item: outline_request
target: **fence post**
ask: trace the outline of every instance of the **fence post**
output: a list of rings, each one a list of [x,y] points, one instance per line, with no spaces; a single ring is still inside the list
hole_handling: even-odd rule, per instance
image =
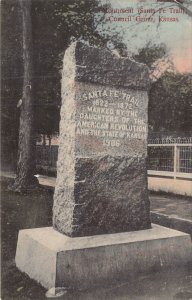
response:
[[[177,167],[177,144],[174,144],[174,179],[176,179]]]

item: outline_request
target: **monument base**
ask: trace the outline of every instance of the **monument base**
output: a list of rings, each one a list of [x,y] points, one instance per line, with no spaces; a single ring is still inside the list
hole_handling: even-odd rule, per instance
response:
[[[192,261],[192,248],[190,235],[174,230],[153,224],[152,229],[130,232],[71,238],[56,231],[51,227],[21,230],[19,234],[16,255],[16,266],[23,272],[27,273],[31,278],[36,280],[43,286],[48,289],[54,287],[67,287],[79,289],[84,289],[101,284],[103,285],[111,282],[118,281],[127,280],[138,273],[159,271],[165,268],[174,268],[177,266],[186,264]]]

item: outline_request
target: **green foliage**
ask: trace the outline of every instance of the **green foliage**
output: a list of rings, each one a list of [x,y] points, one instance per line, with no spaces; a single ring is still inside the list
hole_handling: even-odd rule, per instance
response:
[[[34,51],[35,80],[36,116],[36,128],[37,132],[50,134],[52,127],[52,133],[58,132],[60,104],[61,100],[60,85],[60,71],[62,67],[62,61],[65,50],[73,40],[82,39],[89,42],[92,45],[102,46],[105,42],[96,31],[95,14],[100,8],[100,4],[99,0],[80,0],[51,0],[47,1],[45,6],[45,0],[33,0],[32,13],[33,29]],[[42,112],[44,114],[40,117]]]
[[[149,96],[149,122],[153,131],[157,132],[158,131],[164,132],[167,131],[175,131],[179,132],[182,131],[186,133],[192,129],[191,126],[192,99],[192,74],[176,74],[166,72],[160,79],[153,83]]]
[[[166,72],[161,74],[161,63],[166,60],[168,52],[164,44],[157,45],[148,43],[145,48],[139,50],[138,54],[134,56],[134,59],[138,61],[146,64],[152,71],[154,67],[153,65],[157,60],[161,60],[160,66],[156,65],[155,67],[159,69],[161,75],[159,79],[155,82],[153,82],[149,93],[149,132],[160,132],[164,133],[169,132],[188,132],[191,128],[192,95],[192,74],[182,74],[171,72]]]
[[[83,39],[87,41],[92,45],[102,46],[106,43],[105,39],[100,37],[96,29],[97,25],[95,18],[94,19],[95,12],[100,11],[100,0],[33,0],[31,15],[32,19],[33,41],[34,83],[35,111],[36,111],[35,118],[36,131],[50,134],[50,131],[54,132],[58,131],[60,103],[61,99],[60,92],[60,70],[62,66],[62,61],[65,50],[73,39]],[[19,3],[19,0],[3,0],[1,4],[2,8],[2,38],[3,42],[2,59],[2,73],[4,78],[2,87],[3,109],[3,135],[10,131],[11,140],[17,136],[19,111],[16,107],[18,101],[21,97],[22,93],[23,67],[22,52],[22,16]]]
[[[18,102],[22,95],[22,78],[23,74],[22,55],[22,42],[21,38],[22,34],[22,20],[20,16],[20,10],[18,1],[12,0],[7,1],[3,0],[1,3],[1,72],[1,130],[2,140],[1,144],[2,148],[2,156],[3,152],[7,154],[15,148],[16,148],[19,123],[19,111],[16,106]]]
[[[146,46],[138,51],[138,54],[135,55],[134,58],[136,61],[144,63],[150,68],[153,64],[155,62],[159,59],[164,57],[166,55],[167,51],[165,44],[156,45],[149,42]]]
[[[49,134],[58,132],[59,116],[61,98],[60,91],[60,70],[62,66],[62,61],[65,50],[73,39],[83,39],[92,45],[101,46],[105,46],[109,38],[122,56],[127,56],[127,51],[126,46],[120,41],[117,32],[110,36],[101,37],[97,31],[97,26],[98,22],[103,20],[104,13],[100,13],[100,19],[95,19],[95,13],[103,11],[100,6],[100,0],[32,0],[32,7],[33,50],[34,70],[34,75],[35,115],[36,119],[35,124],[37,133],[45,133]],[[13,139],[17,136],[19,111],[16,107],[18,101],[21,97],[22,91],[23,67],[22,56],[22,23],[20,7],[18,0],[3,0],[1,4],[2,8],[2,70],[2,125],[3,135]],[[150,128],[154,131],[177,130],[189,130],[190,126],[191,90],[191,76],[178,74],[166,73],[153,84],[150,92],[149,113]],[[139,50],[138,54],[134,56],[135,60],[145,63],[151,68],[155,61],[162,58],[167,55],[167,50],[164,44],[158,45],[148,43],[146,47]]]

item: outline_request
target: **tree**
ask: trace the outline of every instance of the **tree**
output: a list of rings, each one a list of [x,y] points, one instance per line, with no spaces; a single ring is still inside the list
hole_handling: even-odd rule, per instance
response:
[[[153,132],[159,132],[163,133],[170,132],[174,133],[175,132],[179,133],[184,132],[186,136],[190,134],[189,132],[191,129],[191,120],[192,96],[192,74],[181,74],[175,73],[165,72],[157,81],[153,83],[149,96],[149,121],[151,128]]]
[[[149,133],[155,133],[162,134],[178,132],[178,134],[185,131],[185,136],[189,134],[191,120],[190,113],[192,105],[192,74],[184,74],[176,73],[172,62],[169,57],[169,54],[165,45],[164,44],[156,45],[149,43],[145,47],[139,50],[138,54],[134,56],[135,60],[147,64],[150,70],[150,74],[152,81],[151,88],[149,94]]]
[[[19,116],[19,110],[17,107],[17,101],[21,98],[22,94],[23,69],[22,64],[22,42],[21,38],[22,32],[22,22],[19,3],[14,0],[1,1],[1,39],[2,43],[1,52],[1,169],[10,170],[15,169],[16,162],[11,158],[16,157],[18,140]]]
[[[158,45],[148,42],[144,48],[139,49],[138,54],[134,55],[134,59],[139,62],[144,63],[149,67],[151,80],[154,82],[163,75],[166,71],[173,72],[174,72],[174,66],[172,61],[170,58],[166,45],[162,43]]]
[[[20,108],[21,112],[21,119],[20,128],[27,126],[31,137],[36,133],[45,133],[50,134],[58,130],[60,102],[60,70],[63,55],[70,42],[74,39],[83,39],[87,41],[92,45],[102,46],[106,45],[109,39],[116,45],[120,53],[124,55],[127,51],[126,47],[117,35],[117,32],[103,34],[102,38],[97,29],[97,26],[102,20],[104,13],[99,13],[101,18],[95,19],[95,13],[98,11],[105,11],[100,9],[100,0],[51,0],[47,1],[45,6],[45,0],[32,0],[29,13],[31,20],[31,42],[30,58],[31,66],[28,79],[23,86],[23,91],[22,104]],[[16,190],[26,189],[35,178],[33,177],[34,173],[34,139],[25,140],[25,130],[21,130],[19,148],[19,161],[25,161],[26,168],[25,172],[21,171],[24,165],[18,163],[18,175],[14,186]],[[166,57],[164,45],[158,50],[154,45],[148,44],[145,49],[141,49],[139,53],[134,59],[148,64],[152,71],[159,70],[158,76],[155,77],[156,82],[164,71],[158,66],[162,67],[162,61],[169,64],[165,59]],[[28,114],[23,112],[25,103],[28,103],[29,107],[25,106],[26,112],[29,108],[30,114],[30,119],[26,120]],[[27,150],[31,159],[28,160],[26,155],[24,160],[21,153]],[[18,93],[16,98],[17,102],[21,97]],[[7,6],[13,0],[5,1]],[[23,99],[26,97],[31,100],[27,102]],[[27,142],[30,147],[25,147]],[[6,114],[9,115],[8,109]],[[29,130],[32,126],[33,130]],[[33,163],[29,163],[32,159]],[[30,171],[26,171],[28,167]],[[30,3],[31,1],[24,1]]]
[[[47,2],[40,0],[19,0],[20,2],[23,21],[23,60],[24,68],[23,91],[22,99],[18,103],[20,111],[19,144],[17,174],[15,182],[11,188],[16,191],[22,191],[30,189],[36,186],[38,180],[34,177],[35,171],[35,131],[38,127],[38,125],[43,118],[38,118],[34,119],[34,112],[44,109],[39,109],[39,104],[41,108],[46,107],[45,111],[50,115],[51,107],[57,107],[56,112],[59,112],[60,93],[58,93],[60,76],[58,67],[59,55],[62,51],[62,56],[72,39],[82,38],[85,40],[89,40],[90,44],[94,44],[101,45],[104,41],[96,31],[96,24],[94,19],[94,15],[100,2],[96,0],[92,1],[77,0],[69,1],[51,0]],[[57,88],[50,93],[53,82]],[[59,101],[54,95],[53,91],[58,95]],[[48,121],[43,123],[47,128]],[[45,128],[50,134],[50,129]],[[57,101],[52,101],[54,97]],[[52,99],[49,98],[52,94]]]
[[[16,178],[14,184],[9,188],[15,191],[21,192],[35,187],[38,183],[37,177],[34,177],[35,171],[35,147],[36,149],[34,130],[34,108],[33,85],[33,57],[32,34],[31,11],[31,0],[20,0],[21,9],[22,13],[23,27],[23,53],[24,71],[23,88],[22,99],[17,103],[21,110],[20,115],[19,140],[18,149],[18,158]]]
[[[108,37],[101,37],[97,31],[97,24],[102,21],[104,14],[103,12],[96,22],[95,18],[95,14],[97,11],[101,11],[99,0],[64,0],[50,0],[46,2],[46,6],[44,0],[33,0],[32,10],[33,30],[33,37],[35,45],[34,50],[34,62],[35,74],[34,78],[35,90],[35,124],[37,133],[52,134],[59,131],[59,119],[61,100],[60,86],[62,62],[64,53],[71,41],[81,39],[88,41],[90,45],[103,46],[107,43]]]
[[[135,55],[134,58],[136,61],[144,63],[150,68],[152,68],[153,64],[158,60],[162,58],[167,54],[167,50],[165,44],[156,45],[151,43],[152,42],[148,42],[146,46],[143,48],[139,49],[138,54]]]

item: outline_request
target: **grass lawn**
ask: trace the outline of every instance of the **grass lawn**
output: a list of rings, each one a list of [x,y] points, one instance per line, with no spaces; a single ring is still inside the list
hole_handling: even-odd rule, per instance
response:
[[[2,260],[2,300],[41,300],[45,299],[46,290],[41,286],[17,269],[14,262],[17,242],[18,233],[20,229],[43,227],[52,225],[52,217],[53,189],[43,187],[30,194],[22,195],[7,191],[7,182],[1,183],[2,215],[2,246],[1,250]],[[141,274],[130,280],[128,279],[130,274],[128,274],[127,282],[122,282],[113,285],[107,288],[101,287],[88,291],[83,292],[73,291],[69,292],[64,299],[69,300],[153,300],[188,300],[192,299],[192,279],[191,266],[178,269],[173,269],[170,273],[166,272],[161,273],[155,272],[148,274]]]
[[[3,300],[26,300],[30,299],[37,300],[44,299],[46,290],[32,280],[26,275],[18,271],[15,265],[15,256],[18,233],[20,229],[50,226],[52,223],[53,190],[44,188],[40,188],[36,191],[30,194],[22,195],[7,191],[7,182],[1,182],[1,213],[2,217],[1,228],[2,236],[1,247],[2,271],[1,269],[2,277],[2,294],[1,296]]]

